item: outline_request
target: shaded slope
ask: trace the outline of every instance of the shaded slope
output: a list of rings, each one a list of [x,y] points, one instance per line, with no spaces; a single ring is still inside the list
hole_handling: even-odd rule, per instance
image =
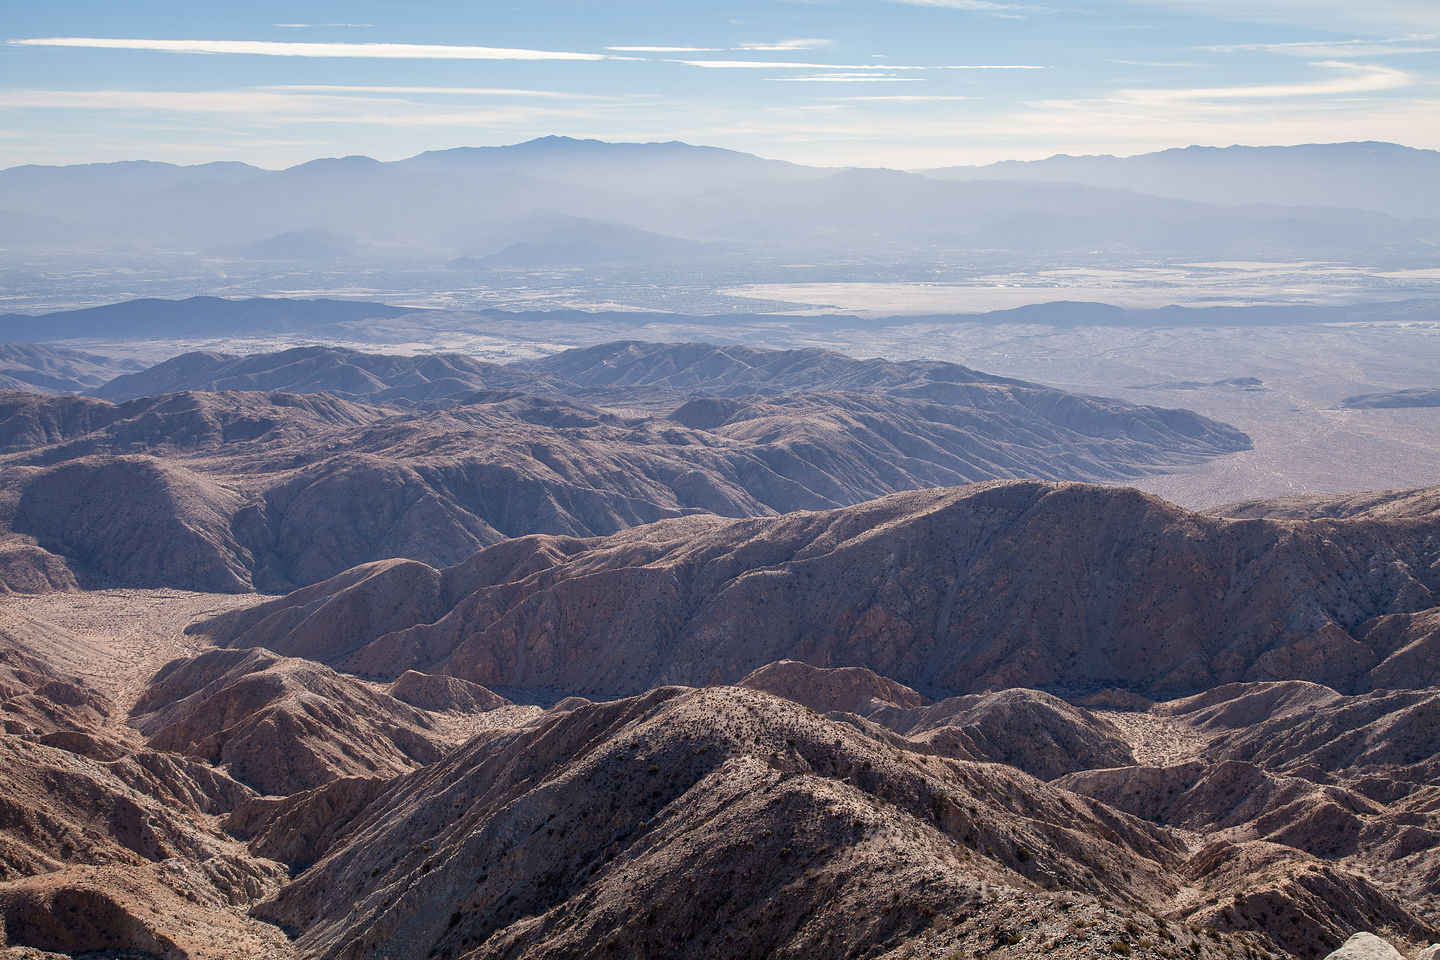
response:
[[[1356,409],[1424,408],[1440,406],[1440,388],[1410,388],[1386,392],[1357,395],[1344,398],[1340,405],[1345,408]]]
[[[672,681],[701,685],[733,681],[766,663],[789,658],[820,666],[861,666],[927,692],[983,691],[1018,686],[1085,689],[1119,686],[1152,693],[1193,691],[1236,680],[1297,679],[1362,690],[1379,678],[1413,687],[1435,683],[1440,677],[1415,668],[1399,678],[1385,664],[1396,653],[1378,618],[1435,608],[1440,543],[1433,518],[1237,522],[1192,513],[1135,491],[1023,481],[890,496],[855,507],[748,521],[692,516],[589,541],[534,537],[498,545],[440,573],[435,600],[408,631],[386,624],[347,636],[346,651],[316,650],[349,670],[392,677],[409,668],[446,671],[486,686],[614,696]],[[333,602],[341,610],[371,604],[389,588],[375,580],[362,589],[347,577],[195,628],[224,643],[265,646],[304,656],[308,639],[293,610]],[[1433,633],[1404,647],[1410,665],[1435,664]]]
[[[34,538],[42,548],[68,559],[73,570],[92,582],[148,586],[172,586],[203,591],[234,592],[251,589],[248,553],[235,537],[230,521],[243,502],[234,492],[194,472],[157,458],[137,457],[82,458],[34,475],[22,488],[11,529]]]

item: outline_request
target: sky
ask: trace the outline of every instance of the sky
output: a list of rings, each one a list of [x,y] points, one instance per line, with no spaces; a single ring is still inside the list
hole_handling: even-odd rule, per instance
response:
[[[1385,140],[1440,149],[1440,0],[769,0],[593,0],[269,2],[223,3],[162,0],[48,0],[0,7],[0,167],[142,159],[187,163],[234,159],[276,169],[322,156],[364,155],[390,161],[431,149],[507,144],[552,134],[617,141],[684,140],[809,164],[923,168],[1071,154],[1129,155],[1177,146]]]

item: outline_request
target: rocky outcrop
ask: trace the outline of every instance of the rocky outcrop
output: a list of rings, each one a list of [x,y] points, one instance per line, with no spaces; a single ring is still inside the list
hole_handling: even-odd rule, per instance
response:
[[[1287,847],[1259,842],[1236,844],[1219,840],[1205,845],[1184,865],[1183,876],[1213,893],[1183,912],[1185,919],[1218,930],[1252,932],[1264,937],[1272,949],[1295,957],[1318,960],[1336,948],[1357,928],[1371,926],[1424,942],[1434,937],[1433,927],[1406,909],[1395,897],[1363,875],[1316,860]]]
[[[1339,948],[1327,956],[1325,960],[1404,960],[1403,956],[1394,947],[1384,940],[1368,932],[1358,932],[1353,935]]]

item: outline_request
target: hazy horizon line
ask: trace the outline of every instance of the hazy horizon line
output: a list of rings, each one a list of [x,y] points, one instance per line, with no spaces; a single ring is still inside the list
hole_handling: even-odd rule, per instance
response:
[[[1255,150],[1376,144],[1420,152],[1440,153],[1440,150],[1387,140],[1348,140],[1277,143],[1183,144],[1135,153],[1077,153],[1056,152],[1028,158],[1018,156],[984,163],[959,163],[936,166],[902,166],[802,163],[711,143],[700,143],[682,140],[610,140],[592,137],[577,137],[561,134],[546,134],[522,140],[496,144],[459,144],[447,147],[437,147],[387,160],[368,154],[317,156],[288,166],[270,167],[239,159],[227,158],[188,163],[142,157],[119,160],[92,161],[82,160],[52,163],[24,163],[0,168],[0,173],[27,168],[61,168],[151,163],[186,168],[226,164],[237,164],[251,167],[265,173],[283,172],[317,162],[362,159],[384,164],[405,162],[426,155],[461,150],[504,150],[552,140],[574,143],[590,143],[611,146],[681,146],[702,150],[717,150],[766,161],[813,169],[854,170],[888,170],[907,172],[956,168],[983,168],[1013,163],[1031,163],[1054,159],[1132,159],[1177,151],[1247,149]]]

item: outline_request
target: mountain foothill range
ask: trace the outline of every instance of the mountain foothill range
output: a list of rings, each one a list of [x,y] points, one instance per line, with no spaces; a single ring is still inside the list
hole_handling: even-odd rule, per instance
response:
[[[1246,452],[1255,441],[1238,428],[1194,412],[1080,394],[937,360],[862,359],[829,350],[620,339],[500,364],[457,353],[384,354],[321,344],[250,353],[196,350],[153,363],[74,346],[120,327],[178,339],[210,315],[293,330],[405,315],[407,308],[322,300],[131,302],[43,317],[0,318],[0,560],[0,958],[450,958],[1223,958],[1434,957],[1440,937],[1440,488],[1252,500],[1190,511],[1126,484]],[[496,156],[482,152],[384,170],[345,160],[357,176],[434,176]],[[1425,405],[1404,392],[1348,399],[1354,410]],[[236,191],[260,175],[226,167],[212,172]],[[767,166],[814,200],[816,178]],[[120,170],[166,191],[162,169]]]

